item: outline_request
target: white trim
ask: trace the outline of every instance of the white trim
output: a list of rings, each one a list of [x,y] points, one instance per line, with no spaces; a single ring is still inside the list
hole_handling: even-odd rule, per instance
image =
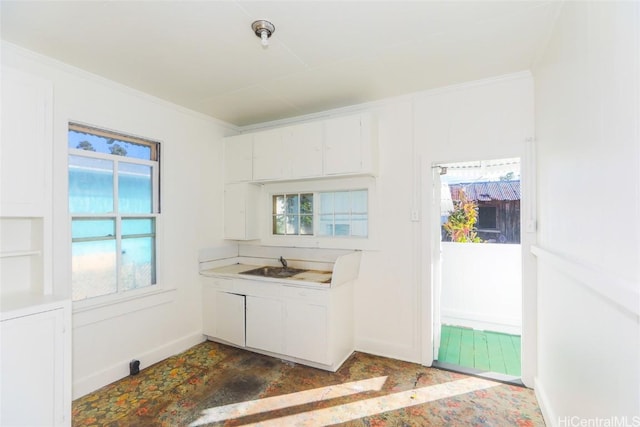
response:
[[[640,290],[634,282],[618,275],[614,272],[605,271],[598,266],[554,252],[539,246],[532,246],[531,251],[538,259],[545,262],[576,280],[579,284],[593,291],[602,298],[621,307],[636,316],[640,316]]]
[[[375,355],[413,363],[421,363],[421,353],[419,347],[397,345],[391,342],[372,339],[358,339],[358,338],[356,333],[355,346],[355,351],[362,352]],[[430,366],[432,362],[422,365]]]
[[[441,320],[442,324],[446,324],[472,328],[478,330],[486,330],[511,334],[521,335],[522,331],[521,319],[511,317],[496,315],[492,313],[480,312],[474,312],[461,310],[442,308],[441,315]]]
[[[540,381],[539,378],[534,378],[534,391],[546,426],[553,427],[557,427],[558,423],[556,422],[558,419],[557,414],[553,411],[551,403],[544,386]]]
[[[130,359],[122,360],[104,369],[82,378],[75,380],[73,384],[73,399],[76,399],[94,391],[99,388],[125,377],[129,375],[128,368]],[[197,331],[138,355],[131,356],[141,361],[141,368],[145,369],[153,364],[186,350],[206,340],[200,331]]]

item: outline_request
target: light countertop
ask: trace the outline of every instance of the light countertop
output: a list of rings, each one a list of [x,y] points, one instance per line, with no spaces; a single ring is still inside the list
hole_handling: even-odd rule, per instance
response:
[[[332,271],[307,270],[287,278],[275,278],[241,274],[241,273],[258,268],[265,267],[261,265],[237,264],[229,265],[203,270],[199,273],[205,276],[216,277],[228,277],[255,280],[296,284],[308,286],[311,285],[325,287],[331,287]]]

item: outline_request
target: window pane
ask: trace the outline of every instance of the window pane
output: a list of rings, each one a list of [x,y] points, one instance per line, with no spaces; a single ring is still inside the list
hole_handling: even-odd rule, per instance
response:
[[[318,235],[325,236],[333,236],[333,214],[328,215],[319,215]]]
[[[282,195],[276,195],[278,196],[273,196],[273,213],[276,214],[283,214],[285,213],[284,204],[284,196]]]
[[[273,234],[285,235],[285,216],[283,215],[275,215],[273,218]]]
[[[298,202],[299,204],[299,199],[298,195],[293,194],[291,195],[287,195],[286,198],[286,213],[289,214],[297,214],[299,213],[299,209]]]
[[[351,235],[359,237],[367,237],[368,233],[368,220],[367,215],[359,214],[354,214],[351,218]]]
[[[69,148],[116,155],[126,157],[151,160],[151,147],[147,145],[139,144],[134,143],[78,131],[74,130],[69,130],[68,135],[68,144]]]
[[[121,284],[123,290],[128,290],[140,288],[155,284],[155,237],[143,237],[141,238],[130,238],[122,240],[122,254],[120,274]]]
[[[96,159],[78,156],[69,156],[69,209],[70,213],[108,213],[113,212],[113,162],[108,160]]]
[[[346,214],[335,214],[335,236],[350,236],[350,216]]]
[[[333,207],[334,193],[330,192],[326,192],[328,193],[320,193],[320,213],[322,214],[326,214],[333,213]]]
[[[287,215],[286,218],[286,234],[291,235],[296,235],[298,234],[299,226],[299,217],[296,215]]]
[[[115,221],[112,219],[97,220],[91,219],[92,220],[82,219],[72,219],[72,239],[84,238],[113,236],[115,239]]]
[[[356,191],[351,191],[351,212],[364,213],[368,212],[367,195],[367,190],[360,190]]]
[[[115,240],[104,240],[100,241],[80,242],[72,242],[72,297],[74,301],[115,293],[117,292],[116,275],[116,244]]]
[[[313,235],[314,230],[313,229],[313,216],[311,215],[301,215],[300,218],[300,234],[303,235]]]
[[[478,207],[478,220],[477,229],[497,229],[497,208],[489,206]]]
[[[313,194],[301,194],[300,197],[300,213],[303,214],[312,214],[313,212]]]
[[[137,218],[135,219],[123,219],[121,225],[122,223],[122,229],[121,233],[123,237],[130,235],[155,234],[155,220],[151,218],[145,218],[143,219]]]
[[[152,213],[152,167],[150,166],[120,162],[118,166],[118,192],[119,212],[128,213]]]
[[[350,213],[350,196],[349,192],[334,192],[334,211],[337,213]]]

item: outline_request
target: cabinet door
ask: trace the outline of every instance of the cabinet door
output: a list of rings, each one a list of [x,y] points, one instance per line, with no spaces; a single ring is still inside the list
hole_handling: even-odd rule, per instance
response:
[[[205,334],[214,338],[218,338],[232,344],[242,347],[245,345],[245,296],[233,294],[226,292],[207,290],[204,297],[213,302],[213,306],[207,308],[210,312],[205,315],[203,327],[206,328]]]
[[[218,318],[216,308],[218,294],[228,289],[232,288],[232,280],[228,279],[213,277],[206,277],[202,279],[202,301],[203,323],[203,334],[213,337],[216,337],[218,322]]]
[[[7,67],[2,67],[2,106],[0,149],[0,216],[46,216],[45,209],[50,192],[52,145],[51,113],[52,109],[52,83]]]
[[[258,186],[247,183],[225,184],[224,199],[224,238],[235,240],[251,240],[259,238],[259,209],[260,189]]]
[[[356,173],[360,172],[362,168],[362,149],[361,116],[359,115],[342,117],[328,120],[325,123],[324,161],[324,172],[328,175]]]
[[[225,168],[225,182],[244,182],[252,180],[253,135],[250,134],[246,135],[241,135],[225,138],[225,158],[224,162]]]
[[[288,154],[290,177],[294,179],[321,176],[323,172],[323,161],[322,154],[324,137],[323,122],[312,122],[288,127],[284,129],[283,139],[285,152]]]
[[[328,333],[328,315],[326,306],[305,303],[301,301],[287,301],[285,323],[285,354],[295,357],[315,362],[326,364],[331,364],[329,352]]]
[[[281,128],[255,133],[254,136],[253,167],[253,180],[276,180],[288,177],[287,164],[288,154],[283,145],[282,132]]]
[[[1,363],[0,402],[1,411],[0,426],[57,426],[65,424],[64,403],[64,340],[63,309],[58,309],[0,322],[1,350]]]
[[[278,353],[283,353],[283,301],[271,298],[247,296],[247,309],[246,313],[247,329],[247,347]]]

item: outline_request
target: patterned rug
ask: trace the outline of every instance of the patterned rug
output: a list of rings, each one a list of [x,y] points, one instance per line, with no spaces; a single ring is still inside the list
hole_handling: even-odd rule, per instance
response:
[[[414,364],[357,352],[352,355],[335,374],[207,341],[175,356],[142,370],[140,374],[119,380],[73,402],[73,426],[325,426],[329,425],[378,427],[453,426],[543,426],[542,416],[532,390]]]

